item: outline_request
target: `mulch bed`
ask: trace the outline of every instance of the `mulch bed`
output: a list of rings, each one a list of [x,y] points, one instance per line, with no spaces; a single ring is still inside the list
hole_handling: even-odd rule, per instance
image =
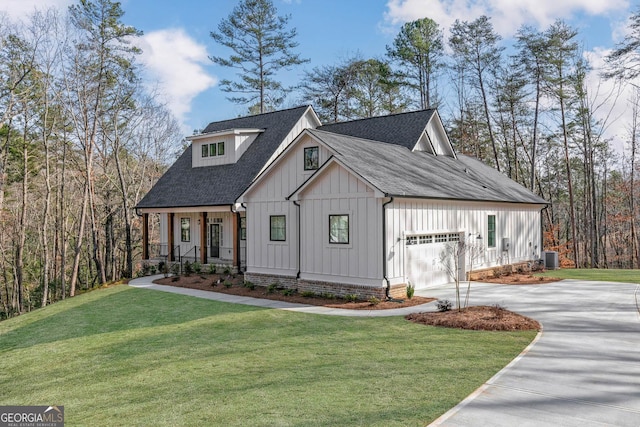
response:
[[[478,279],[479,282],[492,283],[496,283],[510,285],[525,285],[544,284],[556,282],[562,279],[557,278],[547,277],[534,276],[530,274],[510,274],[508,275],[503,275],[498,277],[494,277]]]
[[[276,290],[270,293],[266,288],[257,286],[253,290],[243,286],[244,280],[242,275],[198,274],[193,274],[189,276],[176,276],[155,280],[154,283],[165,285],[243,296],[266,299],[344,309],[367,310],[380,310],[410,307],[427,303],[436,299],[416,296],[410,299],[387,301],[381,301],[376,304],[366,301],[349,302],[337,298],[331,299],[317,296],[309,297],[296,293],[292,295],[284,295],[282,290]],[[224,282],[231,283],[230,287],[225,286]]]
[[[541,326],[538,322],[532,319],[510,311],[498,306],[472,306],[460,311],[455,309],[443,312],[415,313],[405,316],[406,319],[413,322],[427,325],[454,328],[476,330],[505,331],[528,330],[540,330]]]

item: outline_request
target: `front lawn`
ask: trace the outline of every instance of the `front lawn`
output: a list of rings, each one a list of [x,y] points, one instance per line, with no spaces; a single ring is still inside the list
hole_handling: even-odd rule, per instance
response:
[[[560,279],[570,279],[596,281],[598,281],[632,283],[640,283],[640,270],[610,269],[561,269],[559,270],[549,270],[543,273],[536,274],[536,276],[552,277]]]
[[[458,403],[516,356],[533,338],[537,332],[485,332],[442,329],[410,323],[402,318],[353,318],[305,314],[223,303],[121,285],[84,294],[19,317],[0,322],[0,405],[64,405],[66,426],[205,426],[394,426],[424,426]]]

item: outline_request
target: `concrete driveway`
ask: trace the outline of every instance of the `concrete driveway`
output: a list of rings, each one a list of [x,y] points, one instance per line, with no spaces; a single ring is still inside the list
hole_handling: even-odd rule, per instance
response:
[[[434,422],[431,426],[519,426],[583,426],[640,426],[640,317],[636,309],[634,299],[635,284],[627,284],[565,280],[550,284],[513,286],[473,283],[469,305],[499,305],[534,318],[543,324],[543,331],[536,342],[523,354],[460,404]],[[427,289],[419,294],[453,300],[454,290],[452,285]]]

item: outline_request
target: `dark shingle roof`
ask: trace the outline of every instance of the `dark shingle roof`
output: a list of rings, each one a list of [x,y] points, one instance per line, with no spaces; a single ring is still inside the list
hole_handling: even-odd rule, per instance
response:
[[[318,129],[339,134],[373,140],[387,143],[400,145],[409,149],[413,149],[436,109],[427,109],[413,112],[403,113],[357,120],[324,125],[318,128]]]
[[[137,208],[156,208],[210,206],[231,205],[257,175],[297,122],[304,114],[309,106],[302,106],[296,108],[217,122],[210,123],[203,132],[207,133],[224,130],[244,128],[264,129],[236,163],[224,165],[192,168],[192,146],[190,145],[138,204]]]
[[[478,201],[488,201],[522,203],[545,204],[546,201],[496,170],[471,157],[460,155],[455,159],[448,156],[437,156],[421,151],[413,152],[401,145],[394,145],[317,130],[308,131],[338,153],[334,156],[383,193],[393,196]]]

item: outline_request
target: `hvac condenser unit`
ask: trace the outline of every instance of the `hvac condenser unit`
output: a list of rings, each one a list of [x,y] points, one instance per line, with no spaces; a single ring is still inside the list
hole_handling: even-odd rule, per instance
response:
[[[543,257],[545,269],[547,269],[554,270],[559,268],[558,252],[556,251],[544,251],[543,253]]]

